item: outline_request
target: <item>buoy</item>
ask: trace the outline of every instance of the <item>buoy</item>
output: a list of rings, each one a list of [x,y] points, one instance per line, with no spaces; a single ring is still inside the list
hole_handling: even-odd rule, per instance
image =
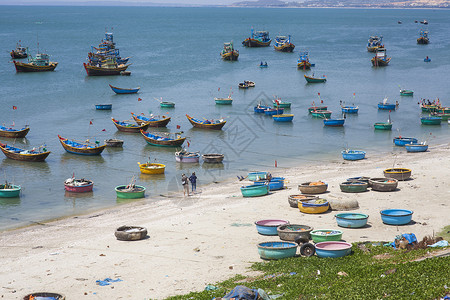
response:
[[[275,167],[277,167],[277,161],[275,159]]]

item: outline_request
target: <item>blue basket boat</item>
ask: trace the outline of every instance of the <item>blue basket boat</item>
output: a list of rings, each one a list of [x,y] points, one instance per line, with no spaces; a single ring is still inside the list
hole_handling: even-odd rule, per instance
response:
[[[382,103],[383,102],[379,103],[378,104],[378,109],[383,110],[395,110],[396,108],[396,104]]]
[[[284,178],[280,177],[274,177],[276,178],[272,178],[269,182],[267,181],[255,181],[254,184],[257,185],[263,185],[267,184],[269,187],[269,191],[278,190],[280,190],[284,188]]]
[[[273,120],[277,122],[292,122],[294,115],[292,114],[281,114],[279,115],[273,115]]]
[[[418,142],[419,141],[415,138],[403,137],[395,137],[393,140],[394,144],[397,146],[404,146],[408,144],[417,144]]]
[[[336,220],[338,226],[348,228],[360,228],[366,226],[368,219],[369,216],[367,214],[357,213],[340,213],[335,215]]]
[[[342,257],[351,254],[352,249],[352,245],[350,243],[337,241],[327,241],[325,242],[321,242],[316,244],[315,247],[316,253],[318,257],[327,258],[325,257],[333,258]]]
[[[269,219],[265,220],[260,220],[255,222],[256,228],[259,234],[266,235],[278,235],[277,228],[280,226],[284,225],[289,224],[289,222],[285,220],[272,219]]]
[[[241,192],[244,198],[245,197],[255,197],[267,195],[269,191],[269,186],[267,185],[248,185],[250,186],[245,186],[241,187]]]
[[[357,114],[359,110],[359,107],[358,106],[354,107],[356,106],[342,106],[342,113],[353,114]]]
[[[95,105],[96,110],[111,110],[112,108],[112,104],[99,104]]]
[[[356,150],[350,150],[346,149],[348,150],[344,150],[341,152],[344,160],[361,160],[365,158],[366,151]]]
[[[325,119],[323,120],[324,126],[335,127],[342,127],[344,125],[345,121],[345,119]]]
[[[268,116],[277,115],[283,114],[284,110],[283,108],[277,108],[279,109],[273,108],[268,108],[270,109],[266,109],[264,112],[265,115],[270,115]]]
[[[413,211],[404,209],[388,209],[380,211],[382,222],[389,225],[404,225],[410,223],[412,219]]]
[[[257,113],[265,113],[265,110],[272,108],[268,106],[260,105],[258,103],[258,105],[254,107],[254,112]]]
[[[424,144],[406,144],[405,147],[407,152],[426,152],[428,149],[428,145]]]
[[[249,172],[247,176],[248,180],[255,181],[265,180],[267,178],[268,174],[268,172]]]
[[[264,259],[274,260],[286,258],[290,257],[294,257],[296,254],[298,245],[296,243],[288,242],[282,242],[276,241],[278,242],[266,242],[258,244],[258,252],[261,258]]]

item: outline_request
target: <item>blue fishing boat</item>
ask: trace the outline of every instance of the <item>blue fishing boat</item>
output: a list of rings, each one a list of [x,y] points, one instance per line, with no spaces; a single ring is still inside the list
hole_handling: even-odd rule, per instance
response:
[[[111,110],[112,108],[112,104],[99,104],[95,105],[96,110]]]
[[[405,146],[407,144],[417,144],[418,142],[419,141],[415,138],[403,137],[395,137],[393,140],[394,144],[397,146]]]
[[[359,109],[359,107],[357,106],[342,106],[342,113],[355,114],[357,114]]]
[[[427,56],[428,57],[424,58],[424,62],[431,62],[431,59]]]
[[[106,146],[107,145],[99,145],[99,142],[92,143],[88,140],[84,142],[79,142],[72,140],[67,139],[62,137],[58,135],[59,141],[60,139],[61,144],[66,151],[70,153],[84,155],[100,155]]]
[[[140,87],[130,89],[120,88],[113,86],[110,83],[109,85],[113,91],[117,94],[132,94],[137,93],[140,89]]]
[[[428,149],[428,145],[424,143],[421,143],[417,144],[406,144],[405,147],[407,152],[426,152]]]
[[[298,69],[309,70],[313,65],[309,60],[309,55],[307,51],[304,51],[299,53],[299,57],[297,61],[297,67]]]
[[[366,151],[356,150],[352,150],[346,149],[341,152],[344,160],[361,160],[365,158]]]
[[[264,64],[261,60],[260,66],[259,64],[260,68],[267,68],[268,66],[267,62],[264,62]]]
[[[324,126],[337,127],[342,127],[344,125],[345,121],[345,119],[324,119],[323,122],[324,122]]]
[[[255,33],[252,27],[251,32],[251,37],[250,37],[246,39],[242,42],[243,46],[250,47],[266,47],[270,46],[271,40],[269,37],[269,32],[267,31],[256,31]]]
[[[383,110],[395,110],[397,106],[396,104],[387,103],[387,98],[385,98],[382,102],[378,103],[378,109]]]
[[[274,115],[278,115],[283,114],[284,110],[283,108],[269,108],[264,111],[265,116],[266,115],[270,115],[270,116]]]
[[[283,52],[293,52],[295,45],[291,43],[290,38],[292,36],[288,35],[290,36],[278,36],[275,38],[275,42],[274,46],[275,50]]]
[[[293,118],[294,118],[294,114],[281,114],[279,115],[274,115],[272,116],[274,121],[279,122],[292,122]]]
[[[254,112],[257,113],[264,113],[265,111],[266,110],[271,108],[271,107],[259,104],[258,105],[254,107]]]

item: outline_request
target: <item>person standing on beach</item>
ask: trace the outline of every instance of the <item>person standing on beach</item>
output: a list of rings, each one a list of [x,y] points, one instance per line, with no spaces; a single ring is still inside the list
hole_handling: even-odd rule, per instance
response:
[[[189,193],[189,186],[188,181],[189,181],[185,174],[182,174],[181,181],[181,182],[183,186],[184,195],[185,197],[187,192],[187,196],[191,195]]]
[[[196,176],[194,171],[190,177],[189,176],[189,180],[191,183],[192,188],[192,192],[193,194],[195,190],[196,192],[196,184],[197,176]]]

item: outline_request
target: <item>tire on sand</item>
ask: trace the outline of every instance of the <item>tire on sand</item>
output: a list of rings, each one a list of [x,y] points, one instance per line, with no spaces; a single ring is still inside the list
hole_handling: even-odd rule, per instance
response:
[[[118,228],[117,228],[115,232],[115,235],[118,240],[127,241],[141,240],[147,236],[147,229],[143,227],[135,226],[122,226]]]

